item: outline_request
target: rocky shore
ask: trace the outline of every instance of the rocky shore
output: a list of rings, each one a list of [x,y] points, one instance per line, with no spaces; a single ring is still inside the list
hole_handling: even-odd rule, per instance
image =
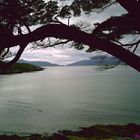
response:
[[[33,134],[30,136],[25,136],[23,137],[15,135],[11,136],[3,135],[0,136],[0,140],[134,140],[138,139],[140,140],[140,125],[134,124],[130,123],[132,124],[122,125],[96,125],[86,128],[79,128],[82,130],[76,131],[70,131],[66,130],[60,131],[57,133],[52,134],[54,135],[49,136],[45,136],[37,134]]]

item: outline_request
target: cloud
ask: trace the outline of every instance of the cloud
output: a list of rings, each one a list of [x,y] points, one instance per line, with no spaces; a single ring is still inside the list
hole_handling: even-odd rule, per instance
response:
[[[68,48],[68,47],[61,49],[63,48],[55,47],[57,48],[52,48],[40,49],[36,50],[30,49],[27,50],[22,54],[21,59],[37,61],[47,61],[53,63],[61,64],[63,65],[68,64],[81,60],[86,60],[90,58],[96,54],[92,53],[88,53],[83,50],[77,50],[73,48]]]

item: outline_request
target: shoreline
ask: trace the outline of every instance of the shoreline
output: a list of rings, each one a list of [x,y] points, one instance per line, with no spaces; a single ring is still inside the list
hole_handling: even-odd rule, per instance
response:
[[[50,136],[46,134],[47,135],[36,134],[32,134],[29,136],[19,136],[15,134],[11,135],[7,135],[7,134],[0,135],[0,140],[103,140],[101,139],[108,140],[128,140],[140,139],[140,125],[131,123],[130,123],[126,125],[96,125],[89,127],[84,127],[79,129],[81,130],[75,131],[65,130],[59,131],[56,133],[54,133]]]
[[[25,73],[34,72],[41,71],[45,69],[43,68],[35,65],[24,63],[17,63],[13,65],[12,66],[10,69],[3,73],[0,73],[2,75],[17,74]]]

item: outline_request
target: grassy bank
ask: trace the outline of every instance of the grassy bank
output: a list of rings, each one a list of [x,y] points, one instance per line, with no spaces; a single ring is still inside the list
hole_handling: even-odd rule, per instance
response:
[[[11,74],[20,73],[27,72],[40,71],[44,69],[42,68],[41,67],[30,64],[22,63],[17,63],[15,64],[6,72],[3,74]]]
[[[51,136],[44,136],[36,134],[30,135],[32,136],[21,137],[14,135],[15,136],[10,136],[2,135],[0,136],[0,140],[131,140],[138,139],[140,140],[140,125],[133,124],[130,124],[126,125],[97,125],[87,128],[81,128],[81,130],[79,131],[73,132],[75,131],[68,131],[64,130],[59,132],[60,133],[56,133]]]

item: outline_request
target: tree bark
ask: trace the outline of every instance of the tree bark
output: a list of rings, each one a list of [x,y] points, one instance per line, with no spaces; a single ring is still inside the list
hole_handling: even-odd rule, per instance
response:
[[[30,33],[23,35],[19,35],[15,36],[10,39],[7,38],[8,41],[7,42],[3,42],[5,43],[4,45],[10,47],[23,44],[26,42],[33,42],[38,40],[43,39],[47,37],[53,37],[63,39],[73,40],[74,41],[85,44],[91,47],[99,49],[119,58],[127,64],[131,66],[135,69],[139,71],[140,71],[140,57],[136,55],[122,47],[118,45],[111,42],[106,41],[102,39],[100,39],[96,37],[91,34],[86,33],[77,29],[78,28],[67,26],[68,25],[56,24],[49,24],[44,26],[43,26]]]

